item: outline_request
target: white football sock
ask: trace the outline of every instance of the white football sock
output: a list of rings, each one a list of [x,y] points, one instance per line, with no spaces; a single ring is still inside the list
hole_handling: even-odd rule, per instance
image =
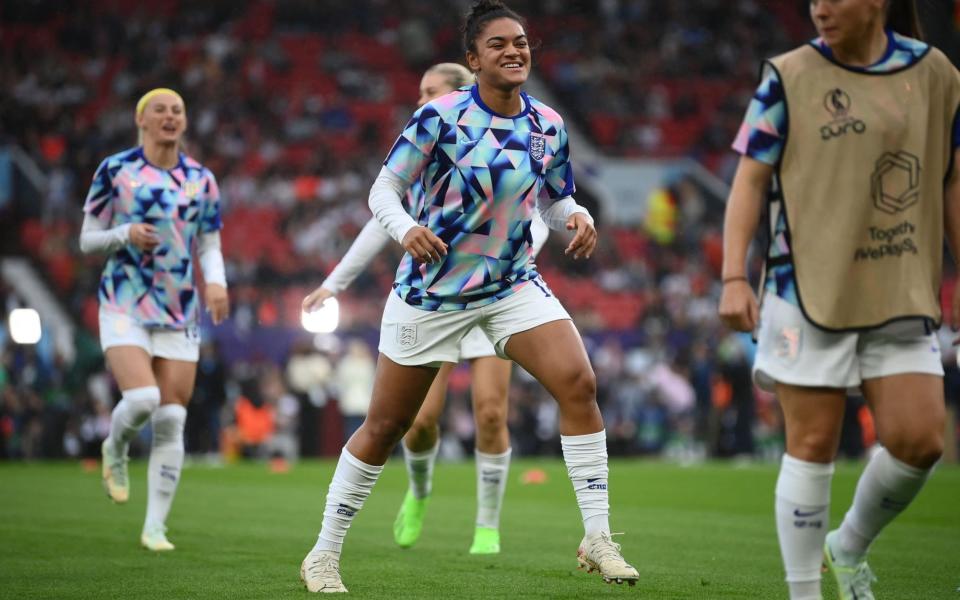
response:
[[[152,417],[153,439],[148,465],[148,491],[147,510],[144,529],[165,525],[165,523],[179,483],[184,456],[184,441],[183,434],[187,411],[185,407],[178,404],[165,404],[157,408]]]
[[[605,429],[595,433],[576,436],[561,436],[562,451],[569,477],[572,483],[581,512],[586,535],[600,531],[609,532],[608,471],[608,462]]]
[[[328,491],[322,526],[314,549],[340,553],[346,533],[355,515],[362,507],[383,470],[383,466],[369,465],[354,457],[344,446]]]
[[[862,560],[873,540],[878,536],[882,529],[906,508],[920,491],[933,469],[922,469],[906,464],[892,456],[885,448],[881,448],[868,463],[858,482],[853,502],[839,529],[837,540],[840,550],[836,557],[842,565],[854,565]]]
[[[128,389],[122,393],[122,397],[112,411],[108,441],[113,447],[114,453],[118,455],[126,455],[129,443],[136,435],[159,405],[160,401],[160,392],[158,387],[154,386]]]
[[[497,529],[499,525],[501,507],[507,481],[512,450],[508,448],[503,454],[489,454],[476,450],[477,498],[477,511],[476,526]]]
[[[822,464],[804,461],[784,454],[776,488],[775,512],[778,536],[791,600],[821,600],[820,580],[824,540],[829,526],[830,485],[834,469],[833,463]]]
[[[432,489],[432,477],[436,460],[439,450],[439,440],[432,449],[422,452],[412,452],[402,443],[404,458],[409,480],[409,488],[415,498],[420,499],[428,497]]]

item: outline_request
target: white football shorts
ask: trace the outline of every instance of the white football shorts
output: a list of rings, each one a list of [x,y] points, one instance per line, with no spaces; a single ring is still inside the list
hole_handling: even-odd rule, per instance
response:
[[[496,349],[481,327],[476,326],[469,330],[460,342],[460,360],[469,360],[478,358],[493,357],[497,356]]]
[[[463,359],[478,357],[464,352],[461,342],[476,329],[485,335],[497,356],[507,359],[504,348],[511,335],[529,330],[552,321],[569,320],[570,316],[540,277],[528,282],[509,296],[480,308],[451,311],[425,311],[408,305],[391,290],[384,309],[379,346],[381,352],[396,363],[411,366],[421,365],[438,366],[444,362],[456,363]]]
[[[773,391],[776,382],[798,386],[844,388],[856,388],[864,380],[905,373],[923,373],[944,376],[937,332],[929,332],[921,319],[903,320],[871,331],[831,333],[815,327],[804,316],[800,308],[768,292],[763,298],[758,333],[758,348],[753,372],[755,383],[764,390]]]
[[[198,327],[194,324],[183,330],[144,327],[135,319],[126,313],[105,309],[101,307],[99,311],[99,321],[101,346],[104,351],[108,348],[116,346],[137,346],[143,348],[150,356],[182,361],[197,362],[199,358],[200,336]]]

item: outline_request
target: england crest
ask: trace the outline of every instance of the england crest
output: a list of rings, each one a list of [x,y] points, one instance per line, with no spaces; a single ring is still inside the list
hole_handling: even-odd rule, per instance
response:
[[[417,341],[417,328],[416,324],[399,324],[397,331],[397,342],[401,347],[408,348],[413,347]]]
[[[545,149],[545,137],[541,134],[535,133],[531,133],[529,143],[529,153],[531,158],[538,161],[544,159]]]
[[[190,180],[183,183],[183,189],[184,195],[188,198],[193,198],[200,194],[202,182]]]

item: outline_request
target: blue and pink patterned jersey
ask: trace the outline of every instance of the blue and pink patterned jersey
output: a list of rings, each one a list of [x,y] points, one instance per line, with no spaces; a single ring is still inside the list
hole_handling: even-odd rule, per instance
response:
[[[418,182],[423,186],[422,202],[413,218],[448,244],[448,254],[437,264],[418,264],[405,254],[397,271],[394,289],[405,302],[420,309],[447,311],[481,307],[509,295],[538,275],[532,259],[530,225],[539,200],[542,208],[575,192],[566,130],[561,118],[552,108],[522,93],[523,111],[512,118],[498,115],[484,104],[475,86],[455,91],[425,105],[416,112],[392,148],[384,164],[392,172],[411,184]]]
[[[84,211],[95,217],[107,228],[136,223],[149,223],[157,228],[160,244],[151,252],[143,252],[130,243],[111,254],[103,271],[99,288],[99,301],[104,309],[121,311],[131,315],[147,328],[183,329],[197,322],[198,302],[193,272],[192,250],[195,238],[201,233],[213,232],[222,228],[219,190],[213,174],[195,160],[181,152],[177,166],[169,170],[159,168],[147,162],[141,146],[109,156],[98,167],[84,205]]]
[[[783,153],[789,128],[786,100],[782,83],[775,69],[765,66],[762,79],[749,105],[737,136],[732,146],[738,153],[772,166],[777,165]],[[778,209],[767,257],[768,265],[765,281],[765,291],[774,294],[798,306],[793,264],[779,260],[790,254],[784,211]],[[924,42],[900,35],[888,30],[888,44],[886,52],[880,60],[867,67],[844,67],[849,69],[872,73],[887,73],[912,65],[926,55],[929,47]],[[820,37],[810,42],[826,59],[836,62],[831,50]],[[960,109],[954,120],[953,149],[960,148]]]

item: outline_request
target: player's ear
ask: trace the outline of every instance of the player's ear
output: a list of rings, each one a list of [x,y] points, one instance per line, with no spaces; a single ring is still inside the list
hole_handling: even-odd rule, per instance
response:
[[[480,62],[479,57],[477,53],[470,51],[466,51],[466,62],[469,69],[475,74],[480,71]]]

